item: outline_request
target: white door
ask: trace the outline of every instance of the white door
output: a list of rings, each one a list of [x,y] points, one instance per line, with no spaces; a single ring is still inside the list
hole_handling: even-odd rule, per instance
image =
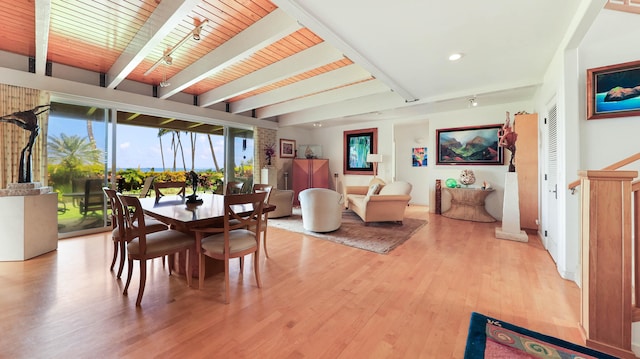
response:
[[[554,102],[549,109],[545,121],[547,134],[546,139],[546,145],[544,147],[546,163],[544,171],[544,182],[542,198],[544,202],[542,208],[542,216],[543,220],[541,233],[544,246],[557,264],[558,248],[557,240],[558,202],[558,191],[557,140],[557,106]]]

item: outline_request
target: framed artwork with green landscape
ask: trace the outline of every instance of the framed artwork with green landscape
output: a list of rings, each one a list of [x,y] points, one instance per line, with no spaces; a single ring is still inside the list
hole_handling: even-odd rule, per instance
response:
[[[377,128],[370,128],[366,129],[348,131],[344,131],[344,157],[343,161],[344,165],[344,174],[374,175],[374,172],[372,164],[366,161],[368,154],[373,154],[377,153]]]
[[[501,124],[490,125],[441,129],[436,129],[437,152],[436,165],[455,165],[459,164],[470,165],[504,165],[503,148],[498,146],[498,137],[502,128]]]

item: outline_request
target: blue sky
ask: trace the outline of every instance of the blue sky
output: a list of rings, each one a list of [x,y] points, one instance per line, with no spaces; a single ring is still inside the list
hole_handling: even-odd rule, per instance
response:
[[[159,129],[137,126],[119,125],[118,129],[116,149],[118,168],[153,168],[158,171],[162,169],[160,142],[157,135]],[[59,136],[61,132],[70,135],[76,135],[87,138],[86,122],[73,119],[64,119],[50,115],[48,130],[48,136]],[[207,136],[203,134],[196,134],[196,146],[195,169],[213,169],[214,165],[209,147]],[[253,145],[251,140],[247,141],[247,149],[242,151],[241,139],[237,139],[236,148],[236,164],[253,158]],[[162,138],[162,143],[166,168],[171,170],[173,162],[173,153],[171,149],[171,134],[165,134]],[[110,140],[105,138],[106,130],[103,123],[93,122],[93,133],[99,148],[105,148],[105,142]],[[219,167],[224,165],[224,141],[222,136],[211,136]],[[191,143],[189,135],[183,132],[180,137],[184,151],[187,170],[191,169]],[[179,152],[176,163],[176,169],[183,169],[182,157]]]

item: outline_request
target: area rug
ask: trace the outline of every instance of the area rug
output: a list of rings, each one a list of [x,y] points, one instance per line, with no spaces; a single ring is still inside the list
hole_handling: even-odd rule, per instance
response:
[[[616,357],[556,338],[513,325],[478,313],[472,312],[464,359],[493,358],[543,358],[576,359],[581,358],[616,359]]]
[[[375,222],[365,226],[363,221],[356,214],[349,210],[343,211],[341,227],[336,231],[325,233],[318,233],[305,230],[302,225],[302,218],[299,208],[294,208],[292,216],[268,220],[268,226],[288,230],[294,232],[301,233],[348,246],[382,254],[388,253],[411,237],[415,232],[428,222],[425,220],[410,218],[405,218],[402,224],[391,222]]]

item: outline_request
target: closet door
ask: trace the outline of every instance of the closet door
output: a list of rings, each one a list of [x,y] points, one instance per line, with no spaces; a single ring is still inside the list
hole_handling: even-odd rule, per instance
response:
[[[538,185],[538,114],[515,115],[515,130],[518,135],[516,153],[516,171],[518,179],[519,192],[520,216],[521,227],[524,229],[530,229],[538,231],[538,225],[537,223],[539,210],[538,199],[539,194]]]

